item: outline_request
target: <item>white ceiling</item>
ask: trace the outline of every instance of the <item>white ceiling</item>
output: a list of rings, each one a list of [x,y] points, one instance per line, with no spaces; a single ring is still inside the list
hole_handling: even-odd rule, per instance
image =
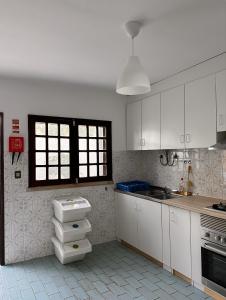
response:
[[[131,19],[140,20],[145,24],[142,31],[135,41],[135,49],[148,73],[152,83],[160,80],[168,76],[222,52],[226,50],[226,0],[220,0],[18,0],[0,0],[0,73],[63,80],[85,84],[109,87],[114,87],[117,77],[125,63],[129,54],[129,41],[122,28],[123,23]]]

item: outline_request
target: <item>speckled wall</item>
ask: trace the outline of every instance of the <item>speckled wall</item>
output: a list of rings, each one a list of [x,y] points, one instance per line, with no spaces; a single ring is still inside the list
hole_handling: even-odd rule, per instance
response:
[[[53,253],[53,249],[51,241],[51,237],[53,234],[53,226],[51,222],[51,218],[53,214],[52,203],[51,203],[55,196],[72,194],[75,196],[80,195],[88,199],[92,206],[92,210],[88,217],[92,225],[92,233],[88,235],[90,240],[93,244],[110,241],[115,239],[115,218],[114,189],[114,185],[108,185],[105,190],[104,186],[42,191],[27,191],[28,183],[28,167],[27,154],[25,153],[17,165],[11,166],[11,158],[9,154],[5,154],[5,259],[7,264],[19,261],[27,260],[33,258],[48,255]],[[115,152],[113,155],[113,169],[115,182],[129,179],[142,178],[142,174],[143,170],[141,166],[142,156],[141,152]],[[14,179],[14,170],[22,170],[22,179]]]

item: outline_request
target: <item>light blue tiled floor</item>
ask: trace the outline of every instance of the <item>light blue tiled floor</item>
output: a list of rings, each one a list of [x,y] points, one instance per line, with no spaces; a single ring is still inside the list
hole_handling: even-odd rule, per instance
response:
[[[7,266],[0,268],[0,299],[27,300],[37,299],[40,300],[81,299],[79,300],[91,299],[126,300],[130,299],[145,300],[157,299],[168,300],[196,300],[211,299],[205,294],[160,268],[143,257],[122,246],[117,241],[105,244],[95,246],[92,253],[86,256],[85,261],[69,264],[64,266],[60,264],[54,256],[36,259],[30,261]]]

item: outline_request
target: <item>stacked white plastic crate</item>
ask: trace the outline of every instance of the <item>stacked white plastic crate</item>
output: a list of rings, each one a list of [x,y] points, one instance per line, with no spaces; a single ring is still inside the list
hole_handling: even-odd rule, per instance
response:
[[[54,211],[55,217],[52,218],[52,221],[55,226],[56,237],[53,237],[52,240],[55,249],[55,253],[60,262],[64,264],[83,259],[86,253],[92,252],[92,247],[89,241],[86,237],[86,234],[91,231],[91,225],[89,221],[86,217],[86,214],[91,210],[91,206],[89,202],[85,198],[79,197],[74,198],[69,198],[57,199],[53,200]]]

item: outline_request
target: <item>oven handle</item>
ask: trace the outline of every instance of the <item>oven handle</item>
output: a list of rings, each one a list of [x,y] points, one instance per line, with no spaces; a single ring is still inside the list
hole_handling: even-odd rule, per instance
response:
[[[204,243],[203,246],[207,249],[223,256],[226,257],[226,251],[225,251],[219,247],[216,247],[209,243]]]

